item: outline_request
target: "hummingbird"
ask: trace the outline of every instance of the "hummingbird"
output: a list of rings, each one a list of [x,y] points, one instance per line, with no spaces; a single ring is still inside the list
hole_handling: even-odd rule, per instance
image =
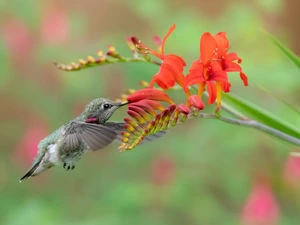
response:
[[[57,165],[62,165],[67,170],[73,170],[77,161],[80,160],[84,153],[88,152],[89,150],[96,151],[104,148],[115,141],[121,141],[122,136],[120,131],[125,131],[124,122],[107,122],[116,110],[120,107],[128,104],[128,102],[123,103],[117,102],[104,98],[99,98],[90,102],[79,116],[60,127],[51,134],[38,143],[38,152],[33,162],[31,167],[20,180],[20,182],[27,178],[35,176],[48,169]],[[143,143],[155,140],[165,134],[165,130],[149,136],[148,136],[142,141]]]
[[[51,134],[42,140],[40,142],[38,146],[38,152],[31,167],[20,180],[20,182],[25,179],[36,175],[54,166],[62,164],[66,170],[73,170],[77,161],[89,150],[96,151],[101,149],[107,146],[117,139],[120,134],[121,129],[123,128],[120,122],[118,126],[113,123],[105,124],[107,121],[119,107],[126,105],[128,102],[123,103],[111,101],[111,100],[103,98],[99,98],[90,102],[79,116],[60,127]],[[112,124],[115,126],[110,128]],[[93,121],[87,123],[86,121]]]

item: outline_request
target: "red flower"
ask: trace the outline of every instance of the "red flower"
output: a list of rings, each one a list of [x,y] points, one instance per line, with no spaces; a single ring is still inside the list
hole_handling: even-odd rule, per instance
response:
[[[254,185],[250,194],[247,200],[241,215],[242,224],[247,225],[273,225],[277,224],[280,216],[280,212],[279,207],[274,196],[273,195],[272,190],[269,184],[265,182],[259,182]]]
[[[199,84],[198,91],[198,95],[201,99],[202,94],[205,90],[205,87],[207,87],[209,96],[208,103],[212,104],[216,101],[219,108],[221,104],[221,91],[229,92],[231,85],[228,80],[227,72],[239,71],[240,75],[243,80],[245,85],[248,86],[247,77],[242,71],[241,67],[234,61],[237,60],[239,64],[242,60],[234,53],[227,53],[229,47],[229,43],[224,32],[221,32],[213,36],[208,32],[205,32],[202,36],[200,40],[200,58],[193,63],[186,78],[185,83],[185,91],[190,86],[195,84]]]
[[[196,95],[191,95],[188,99],[187,103],[189,107],[190,106],[191,106],[197,109],[198,110],[203,110],[204,106],[204,104],[200,98]]]
[[[175,165],[172,159],[168,157],[159,156],[158,158],[154,160],[152,168],[152,177],[153,183],[157,185],[162,186],[170,184],[173,180],[174,176]]]
[[[218,106],[220,106],[221,100],[221,90],[229,91],[230,84],[228,82],[227,72],[223,71],[221,66],[219,62],[212,60],[217,55],[217,51],[218,47],[217,43],[213,37],[210,33],[207,32],[202,35],[200,42],[200,59],[194,62],[191,67],[185,81],[185,90],[189,85],[199,84],[198,91],[198,95],[201,99],[202,94],[205,90],[206,85],[208,89],[209,98],[207,103],[212,104],[217,100]]]
[[[28,161],[25,163],[32,162],[37,153],[38,147],[39,142],[48,135],[48,127],[46,121],[43,120],[37,116],[32,119],[29,120],[25,131],[16,147],[16,156],[22,160],[19,160],[23,162]]]
[[[213,36],[218,45],[217,54],[217,60],[219,60],[223,70],[227,72],[240,72],[240,76],[243,81],[245,86],[248,86],[248,79],[246,75],[242,72],[242,69],[240,65],[239,65],[242,61],[242,59],[238,57],[237,53],[231,52],[232,53],[227,53],[229,49],[229,42],[226,36],[226,32],[220,32]],[[238,62],[233,62],[236,61]]]
[[[163,61],[159,71],[153,78],[150,83],[149,87],[153,87],[155,83],[163,89],[166,90],[172,87],[177,83],[182,87],[184,87],[184,80],[183,69],[186,64],[184,60],[180,57],[174,54],[169,54],[165,55],[164,50],[164,46],[166,41],[169,36],[175,29],[176,25],[174,24],[169,30],[165,37],[164,37],[160,48],[162,52],[157,52],[149,48],[143,44],[140,40],[135,37],[132,37],[132,41],[140,52],[140,53],[145,54],[151,54],[159,58]]]
[[[127,97],[127,101],[130,103],[132,103],[147,99],[150,100],[167,102],[171,104],[173,104],[173,102],[172,100],[166,93],[156,89],[150,88],[146,88],[137,91]]]
[[[59,8],[47,8],[43,16],[41,23],[41,36],[43,41],[47,43],[54,44],[60,44],[64,43],[67,39],[69,34],[69,27],[67,14],[63,9]]]
[[[29,27],[22,21],[20,20],[11,19],[4,23],[0,31],[1,31],[1,35],[6,43],[6,45],[13,59],[17,61],[16,64],[18,65],[25,60],[30,57],[31,52],[32,53],[34,46],[33,38],[32,38]]]
[[[288,159],[285,166],[284,174],[284,178],[285,180],[291,187],[296,188],[300,186],[300,158],[299,156],[291,155]]]

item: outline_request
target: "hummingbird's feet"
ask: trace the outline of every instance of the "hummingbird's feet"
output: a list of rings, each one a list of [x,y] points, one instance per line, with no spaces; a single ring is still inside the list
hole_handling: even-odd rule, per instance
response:
[[[67,170],[65,171],[71,170],[69,169],[73,170],[75,167],[75,165],[71,165],[66,163],[64,163],[63,168]]]

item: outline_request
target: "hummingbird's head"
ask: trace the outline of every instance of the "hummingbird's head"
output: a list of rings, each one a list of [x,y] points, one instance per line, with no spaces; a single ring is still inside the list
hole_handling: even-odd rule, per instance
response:
[[[85,119],[92,118],[97,118],[99,122],[99,123],[103,123],[107,121],[113,114],[118,108],[124,105],[129,104],[127,102],[123,103],[113,101],[108,99],[103,98],[99,98],[90,102],[85,108],[83,112]]]

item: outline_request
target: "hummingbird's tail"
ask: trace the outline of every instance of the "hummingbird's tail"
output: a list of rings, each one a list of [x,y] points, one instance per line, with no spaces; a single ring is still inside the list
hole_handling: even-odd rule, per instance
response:
[[[36,175],[36,174],[33,173],[37,170],[37,169],[40,163],[36,163],[36,164],[32,166],[20,180],[21,183],[24,179],[26,179]]]

